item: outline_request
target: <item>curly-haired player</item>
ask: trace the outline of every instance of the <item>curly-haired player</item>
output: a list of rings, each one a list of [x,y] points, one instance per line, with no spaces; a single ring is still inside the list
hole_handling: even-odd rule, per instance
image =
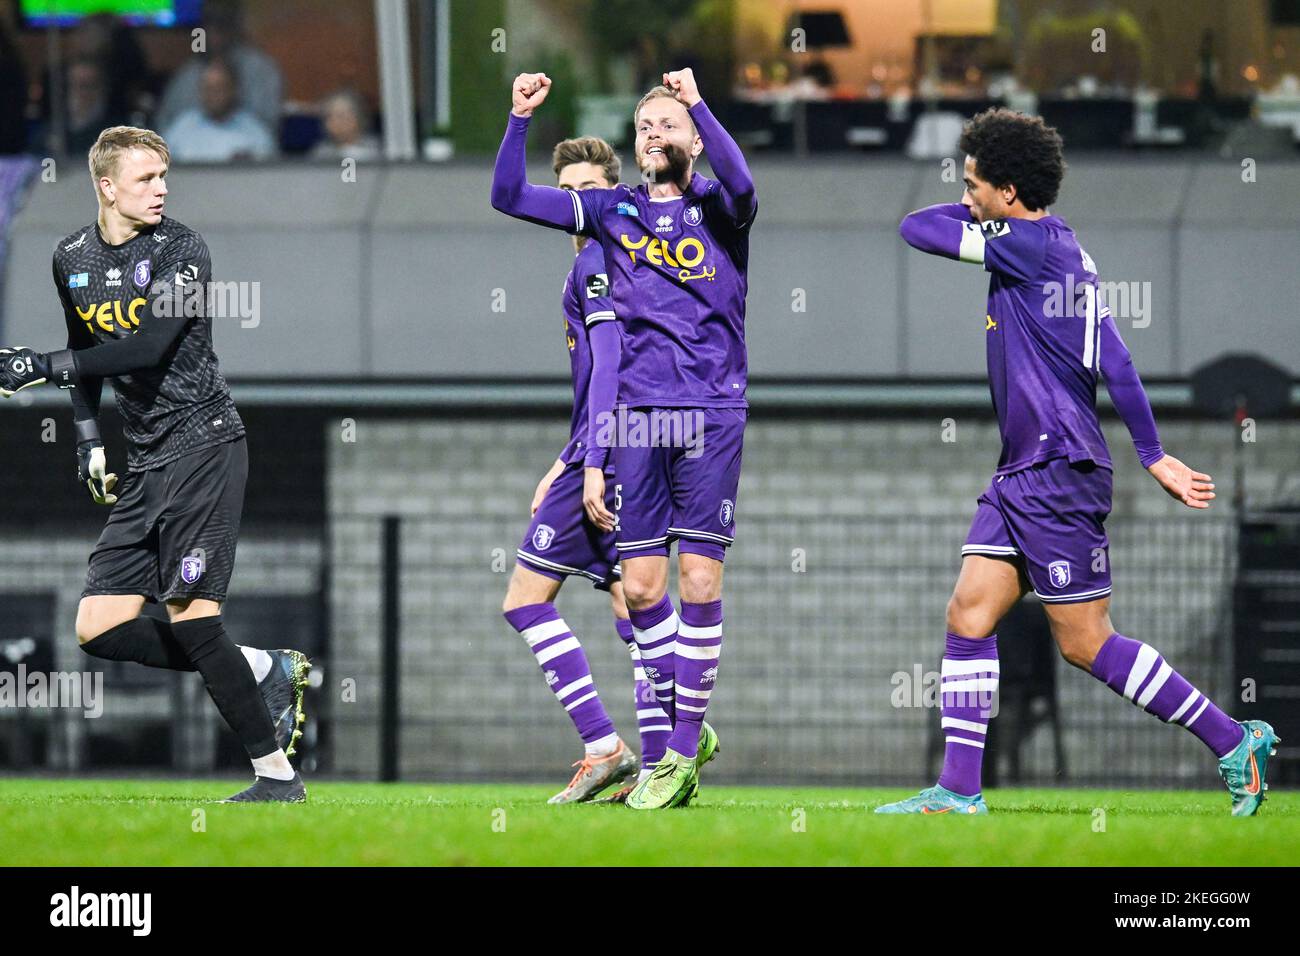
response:
[[[991,274],[985,323],[988,375],[1002,441],[1001,457],[989,488],[982,494],[964,547],[961,571],[947,610],[947,639],[941,674],[941,722],[947,746],[939,784],[905,800],[877,808],[880,813],[985,813],[980,779],[984,742],[999,674],[995,626],[1031,587],[1042,602],[1061,655],[1146,711],[1189,730],[1211,749],[1232,797],[1234,815],[1254,815],[1262,800],[1267,761],[1277,737],[1262,721],[1235,722],[1177,672],[1149,645],[1116,633],[1109,617],[1111,578],[1105,520],[1111,508],[1112,464],[1095,409],[1097,379],[1104,377],[1113,403],[1129,430],[1142,465],[1171,496],[1194,509],[1207,509],[1214,497],[1212,479],[1162,451],[1149,402],[1108,307],[1098,293],[1097,268],[1064,219],[1051,213],[1065,170],[1061,138],[1040,119],[997,108],[977,115],[965,128],[959,145],[966,152],[963,203],[930,207],[908,214],[899,228],[905,241],[924,252],[981,265]]]

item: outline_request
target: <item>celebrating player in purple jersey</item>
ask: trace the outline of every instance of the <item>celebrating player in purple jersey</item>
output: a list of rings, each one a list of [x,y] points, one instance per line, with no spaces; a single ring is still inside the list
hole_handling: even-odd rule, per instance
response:
[[[661,760],[671,726],[643,672],[618,577],[612,508],[617,486],[612,483],[587,500],[584,495],[585,469],[590,468],[603,479],[612,473],[608,451],[591,441],[600,414],[613,411],[617,395],[620,342],[602,247],[583,236],[574,236],[575,261],[563,288],[566,341],[570,356],[574,395],[569,442],[537,487],[532,506],[533,520],[517,552],[517,563],[503,606],[507,621],[525,638],[557,700],[564,706],[585,744],[585,755],[568,786],[549,800],[553,803],[583,802],[636,774],[639,760],[619,737],[598,695],[582,645],[553,605],[563,581],[570,575],[582,575],[610,593],[617,631],[632,655],[643,763],[649,765]],[[608,189],[618,182],[621,163],[609,144],[595,137],[586,137],[559,142],[553,153],[553,167],[561,190]],[[624,800],[633,787],[629,784],[601,802]]]
[[[985,323],[990,388],[1003,444],[994,479],[981,497],[963,552],[961,572],[947,610],[947,638],[941,673],[941,722],[947,746],[939,784],[903,801],[876,808],[878,813],[987,813],[980,782],[984,742],[999,674],[995,625],[1031,587],[1041,601],[1062,656],[1151,714],[1186,727],[1213,751],[1233,800],[1233,815],[1253,815],[1262,800],[1266,762],[1277,738],[1263,721],[1234,722],[1148,645],[1116,633],[1109,618],[1110,566],[1104,522],[1111,508],[1111,462],[1094,407],[1099,375],[1132,437],[1141,463],[1168,493],[1191,508],[1206,509],[1214,496],[1211,479],[1163,452],[1146,395],[1108,307],[1098,296],[1097,268],[1063,218],[1050,214],[1065,170],[1060,136],[1040,119],[997,108],[978,115],[966,125],[959,145],[966,154],[963,203],[932,206],[907,215],[899,230],[909,244],[925,252],[981,265],[991,274]]]
[[[698,790],[698,769],[717,753],[717,735],[703,719],[717,675],[722,633],[721,580],[725,549],[734,541],[736,501],[747,401],[744,320],[749,230],[758,208],[753,182],[740,150],[703,103],[690,70],[664,73],[664,84],[645,94],[635,112],[637,162],[643,185],[567,192],[528,184],[523,150],[530,115],[544,101],[552,82],[543,74],[522,74],[514,81],[512,112],[495,168],[492,205],[515,217],[598,239],[603,247],[622,339],[617,416],[608,416],[592,443],[611,448],[618,482],[616,534],[625,596],[645,671],[674,726],[664,757],[628,797],[629,808],[656,809],[688,804]],[[669,544],[678,541],[682,604],[680,619],[667,592]],[[604,480],[599,468],[586,469],[587,499],[592,500]],[[718,180],[694,172],[694,160],[705,151]]]

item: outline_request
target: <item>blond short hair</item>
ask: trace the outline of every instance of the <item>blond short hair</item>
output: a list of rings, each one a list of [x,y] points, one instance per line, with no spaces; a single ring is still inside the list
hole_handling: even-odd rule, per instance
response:
[[[661,84],[650,89],[639,101],[635,108],[633,117],[634,125],[639,121],[639,115],[644,105],[652,99],[663,97],[678,101],[676,95],[667,87]],[[687,116],[694,129],[694,122],[687,109]]]
[[[552,165],[554,173],[558,177],[562,169],[570,165],[584,162],[601,167],[607,181],[612,185],[618,183],[621,175],[621,161],[611,145],[601,138],[590,136],[563,140],[554,147]]]
[[[170,166],[170,151],[163,138],[157,133],[151,130],[127,126],[115,126],[103,130],[89,151],[88,158],[89,169],[97,190],[99,180],[106,176],[111,178],[117,175],[121,153],[134,148],[147,149],[159,155],[165,165]]]

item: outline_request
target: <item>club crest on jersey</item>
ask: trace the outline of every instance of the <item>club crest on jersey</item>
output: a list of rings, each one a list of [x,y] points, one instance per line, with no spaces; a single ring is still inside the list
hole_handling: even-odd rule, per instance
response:
[[[724,528],[730,526],[734,516],[734,503],[730,500],[724,499],[721,505],[719,513],[719,519],[720,523]]]
[[[609,292],[609,281],[606,273],[599,273],[587,277],[586,282],[586,298],[593,299],[608,296]]]
[[[683,214],[683,219],[686,224],[692,226],[698,226],[702,219],[701,207],[697,204],[691,204],[685,210]]]
[[[188,584],[194,584],[201,576],[204,570],[204,560],[202,554],[191,554],[183,557],[181,565],[181,579]]]
[[[1058,589],[1068,586],[1071,580],[1071,573],[1069,561],[1062,560],[1053,562],[1048,565],[1049,576],[1054,587]]]
[[[542,524],[537,527],[532,538],[532,542],[537,549],[541,551],[547,550],[551,545],[555,538],[555,531],[550,525]]]
[[[672,216],[664,214],[658,217],[656,221],[656,227],[655,231],[658,233],[671,232],[674,228]]]
[[[636,206],[632,203],[622,201],[617,204],[616,210],[619,214],[634,217],[639,217],[639,212]]]
[[[109,287],[122,286],[122,271],[115,267],[105,271],[105,285]]]
[[[76,288],[88,287],[88,273],[68,274],[68,285],[69,289]]]
[[[151,275],[151,264],[148,259],[137,262],[133,271],[133,282],[139,288],[143,289],[148,285]]]

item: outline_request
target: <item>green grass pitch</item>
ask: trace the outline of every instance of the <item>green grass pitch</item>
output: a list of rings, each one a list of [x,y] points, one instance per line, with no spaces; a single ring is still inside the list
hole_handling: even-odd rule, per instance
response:
[[[1243,866],[1300,864],[1300,795],[1273,794],[1255,819],[1231,819],[1226,792],[1005,789],[985,793],[992,812],[987,817],[878,817],[869,812],[877,804],[906,795],[904,790],[704,786],[696,804],[685,810],[641,814],[618,806],[547,806],[544,799],[557,787],[516,785],[310,783],[307,806],[222,806],[212,802],[242,788],[244,781],[0,779],[0,865],[44,866],[183,865],[681,865],[681,856],[666,849],[687,840],[698,863],[714,865],[1038,865]]]

